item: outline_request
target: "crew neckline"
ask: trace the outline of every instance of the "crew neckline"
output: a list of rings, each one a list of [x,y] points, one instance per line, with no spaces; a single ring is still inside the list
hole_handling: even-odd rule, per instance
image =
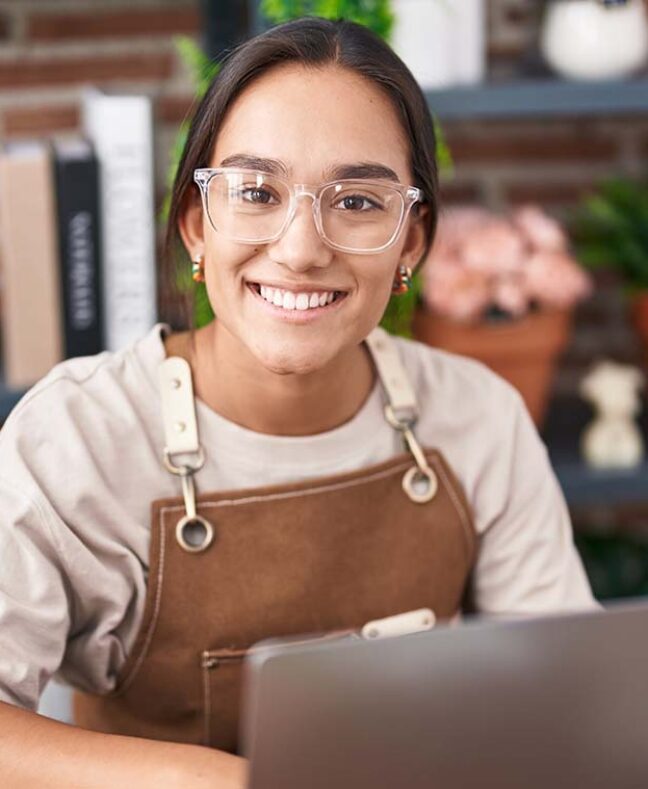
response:
[[[369,394],[359,409],[349,420],[329,430],[309,435],[291,436],[263,433],[252,430],[224,417],[194,395],[199,438],[206,448],[217,445],[220,451],[229,458],[238,459],[246,464],[263,460],[279,466],[295,466],[316,456],[321,465],[335,465],[336,461],[365,457],[372,447],[384,442],[384,430],[395,433],[384,418],[384,406],[387,402],[380,376],[376,374],[376,380]],[[147,377],[157,394],[156,402],[160,403],[157,368],[166,357],[163,337],[172,331],[168,324],[158,322],[140,344],[140,364],[144,367]]]

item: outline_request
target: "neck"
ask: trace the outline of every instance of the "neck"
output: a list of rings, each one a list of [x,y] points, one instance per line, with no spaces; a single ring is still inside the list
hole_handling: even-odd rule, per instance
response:
[[[165,340],[167,355],[183,355],[191,365],[195,395],[213,410],[227,419],[255,432],[288,436],[311,435],[333,429],[347,422],[356,414],[368,397],[374,384],[375,374],[371,357],[364,344],[351,348],[322,369],[306,374],[277,374],[265,368],[216,321],[194,333],[194,343],[190,342],[189,335],[172,335]]]

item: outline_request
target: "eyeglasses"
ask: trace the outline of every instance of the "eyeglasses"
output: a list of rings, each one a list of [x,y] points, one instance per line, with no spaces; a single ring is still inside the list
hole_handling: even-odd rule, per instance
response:
[[[298,198],[305,195],[311,198],[315,226],[323,241],[336,250],[364,254],[380,252],[388,248],[397,240],[409,212],[414,204],[423,200],[423,192],[419,188],[395,183],[361,179],[345,179],[313,187],[303,184],[291,184],[279,176],[255,170],[228,168],[202,168],[194,170],[194,180],[200,188],[204,210],[212,227],[232,240],[242,243],[268,243],[278,240],[286,231],[295,215]]]

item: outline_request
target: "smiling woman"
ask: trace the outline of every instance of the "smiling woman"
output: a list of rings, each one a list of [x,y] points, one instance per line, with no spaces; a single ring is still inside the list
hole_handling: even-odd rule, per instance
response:
[[[383,42],[358,25],[309,18],[279,26],[244,44],[228,56],[196,113],[174,186],[169,224],[168,249],[182,243],[193,261],[193,278],[204,282],[217,319],[197,331],[175,332],[161,323],[139,342],[120,352],[63,362],[29,392],[0,433],[0,556],[9,557],[0,580],[0,721],[0,778],[14,777],[16,785],[41,785],[41,770],[48,769],[48,785],[243,786],[245,766],[237,739],[242,659],[255,641],[275,635],[361,631],[365,623],[417,609],[429,609],[429,622],[456,619],[466,608],[490,614],[526,614],[595,606],[574,546],[566,508],[543,447],[517,393],[478,363],[389,335],[377,327],[391,294],[404,292],[433,238],[438,214],[434,131],[421,91],[403,64]],[[76,687],[76,729],[38,720],[18,707],[34,710],[43,685],[55,673]],[[102,780],[92,773],[97,763],[106,765]]]

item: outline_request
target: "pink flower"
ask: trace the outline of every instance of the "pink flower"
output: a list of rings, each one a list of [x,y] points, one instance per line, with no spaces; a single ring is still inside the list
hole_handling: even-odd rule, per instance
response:
[[[424,277],[426,298],[429,307],[444,315],[448,315],[458,320],[467,321],[477,318],[488,306],[490,295],[487,279],[479,273],[464,269],[451,259],[442,258],[426,268]]]
[[[460,248],[460,254],[467,267],[481,270],[489,274],[496,276],[503,272],[517,271],[522,263],[524,254],[524,244],[519,234],[507,220],[495,218],[488,220],[475,228],[472,233],[466,235]]]
[[[518,209],[508,218],[480,208],[457,208],[441,213],[437,237],[423,270],[423,298],[429,309],[456,320],[478,320],[491,307],[496,307],[515,317],[523,315],[535,304],[552,308],[569,308],[589,294],[591,287],[589,277],[567,251],[567,240],[561,226],[536,206],[529,205]]]
[[[495,306],[515,317],[521,316],[527,312],[529,307],[529,299],[524,287],[521,284],[520,278],[503,278],[494,283],[492,295]]]
[[[513,224],[522,232],[530,246],[534,248],[552,251],[563,251],[567,249],[567,239],[566,235],[557,221],[547,215],[538,205],[524,205],[513,212],[512,217]]]
[[[591,289],[590,280],[583,270],[574,265],[573,259],[566,252],[552,252],[540,251],[534,253],[528,260],[525,267],[526,290],[530,299],[535,299],[544,306],[558,308],[567,308],[590,293]]]

